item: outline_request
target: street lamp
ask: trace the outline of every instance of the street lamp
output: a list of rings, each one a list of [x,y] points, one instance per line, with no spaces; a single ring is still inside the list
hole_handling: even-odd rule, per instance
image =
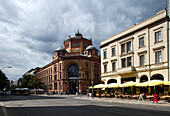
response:
[[[13,68],[10,66],[6,66],[8,67],[4,67],[0,69],[1,70],[5,68]]]
[[[92,92],[92,98],[94,98],[93,92],[94,94],[93,89],[93,78],[92,65],[92,59],[90,59],[90,68],[91,76],[91,80]]]

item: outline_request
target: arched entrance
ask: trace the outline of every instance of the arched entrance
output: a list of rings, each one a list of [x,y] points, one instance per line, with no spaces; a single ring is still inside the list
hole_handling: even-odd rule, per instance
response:
[[[162,74],[154,74],[151,78],[151,80],[160,80],[164,81],[164,78]]]
[[[117,83],[117,80],[115,79],[111,79],[109,80],[108,80],[107,84],[113,83]]]
[[[151,86],[151,92],[153,95],[156,91],[156,93],[160,93],[163,94],[164,92],[164,87],[163,87],[160,85],[156,86]],[[164,81],[164,78],[162,74],[154,74],[151,78],[151,80],[159,80]]]
[[[148,80],[148,76],[146,75],[142,75],[140,78],[140,83],[145,82],[149,81]]]
[[[148,87],[147,86],[145,87],[138,87],[136,88],[136,92],[139,93],[147,92],[148,91]],[[140,83],[147,82],[148,80],[148,76],[146,75],[142,75],[140,78]]]
[[[105,82],[103,81],[101,81],[100,84],[105,84]]]
[[[73,65],[70,65],[68,69],[69,83],[69,88],[68,86],[69,93],[74,94],[77,92],[78,92],[79,83],[78,79],[80,78],[78,78],[79,70],[78,66],[75,64],[71,64]]]

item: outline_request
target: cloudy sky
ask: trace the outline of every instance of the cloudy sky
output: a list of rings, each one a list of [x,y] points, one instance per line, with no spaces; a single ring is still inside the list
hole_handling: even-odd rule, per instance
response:
[[[69,35],[74,36],[78,28],[84,37],[88,38],[92,37],[94,46],[98,47],[101,41],[117,33],[122,31],[127,28],[134,23],[138,23],[152,16],[157,12],[165,8],[166,8],[166,0],[0,0],[0,68],[7,66],[12,66],[11,70],[7,68],[3,69],[3,71],[10,80],[17,80],[26,72],[30,69],[38,66],[41,67],[52,61],[53,51],[60,46],[63,45],[63,40],[67,40]]]

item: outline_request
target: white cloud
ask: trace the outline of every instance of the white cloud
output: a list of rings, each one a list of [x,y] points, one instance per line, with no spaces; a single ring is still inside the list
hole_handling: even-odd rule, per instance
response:
[[[0,68],[6,66],[12,66],[12,69],[5,69],[3,70],[8,77],[15,80],[21,77],[26,71],[37,66],[43,66],[51,61],[52,61],[53,51],[64,43],[62,41],[67,39],[69,35],[74,36],[74,35],[78,28],[84,36],[88,38],[93,37],[93,44],[97,47],[101,41],[127,28],[134,23],[137,23],[153,15],[160,10],[164,9],[166,4],[166,0],[125,0],[84,0],[86,1],[78,0],[14,0],[0,0],[0,64]]]

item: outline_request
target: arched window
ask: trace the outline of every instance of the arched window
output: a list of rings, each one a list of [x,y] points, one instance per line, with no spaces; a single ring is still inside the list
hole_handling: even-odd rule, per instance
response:
[[[101,84],[105,84],[105,82],[103,81],[101,81]]]
[[[163,80],[164,82],[164,78],[163,75],[159,74],[156,74],[152,76],[151,79],[152,80]]]
[[[148,81],[148,76],[146,75],[142,75],[140,78],[140,82],[144,82]]]
[[[113,83],[117,83],[117,80],[115,79],[110,79],[109,81],[108,79],[108,84]]]
[[[78,78],[79,69],[77,65],[75,64],[71,64],[73,65],[70,65],[69,69],[68,67],[69,78],[76,77]]]

